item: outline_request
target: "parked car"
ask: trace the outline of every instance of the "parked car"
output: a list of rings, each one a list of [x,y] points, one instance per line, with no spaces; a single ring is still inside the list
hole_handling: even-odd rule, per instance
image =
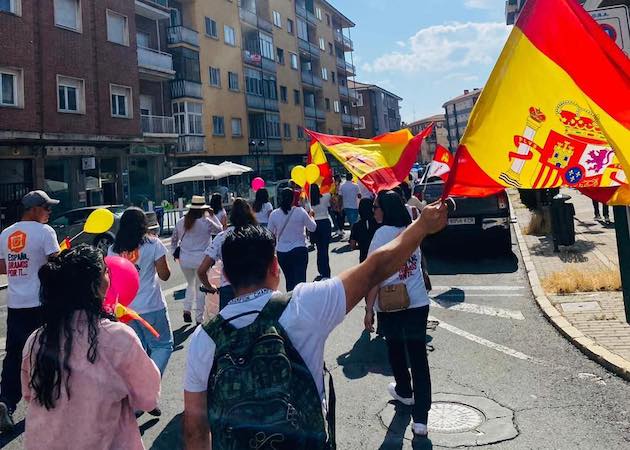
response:
[[[491,196],[480,198],[458,197],[453,198],[453,202],[449,202],[448,225],[445,229],[427,240],[429,247],[436,242],[451,242],[455,240],[466,242],[478,242],[483,240],[489,248],[502,253],[511,253],[510,209],[506,191],[502,191]],[[414,196],[429,203],[439,199],[442,195],[444,188],[444,183],[441,179],[418,183],[414,188]]]
[[[73,246],[84,243],[91,244],[106,254],[109,246],[113,244],[115,235],[118,230],[120,218],[127,207],[123,205],[100,205],[70,210],[58,216],[50,222],[50,226],[55,230],[57,237],[60,242],[67,237],[72,238],[81,232],[88,216],[96,209],[103,208],[110,210],[114,215],[114,223],[111,229],[105,233],[98,235],[85,233],[75,239],[72,243]],[[150,231],[155,233],[160,229],[154,212],[147,212]]]

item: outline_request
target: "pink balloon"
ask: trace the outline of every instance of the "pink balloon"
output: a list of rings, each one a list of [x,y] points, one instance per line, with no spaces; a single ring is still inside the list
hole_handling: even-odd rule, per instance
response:
[[[261,177],[257,177],[252,180],[251,186],[254,191],[257,191],[262,188],[265,187],[265,182]]]
[[[105,296],[104,305],[105,309],[112,312],[115,304],[119,303],[124,306],[128,306],[135,298],[139,289],[139,276],[137,268],[132,262],[125,258],[118,256],[106,256],[105,261],[108,268],[110,277],[110,284]]]

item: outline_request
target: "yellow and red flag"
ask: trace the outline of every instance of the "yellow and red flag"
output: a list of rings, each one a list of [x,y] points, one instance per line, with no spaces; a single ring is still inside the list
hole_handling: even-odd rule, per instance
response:
[[[485,196],[507,187],[528,188],[574,187],[608,204],[630,204],[630,188],[625,174],[630,172],[630,60],[579,4],[573,0],[528,0],[473,111],[455,158],[455,164],[445,190],[450,195]]]
[[[307,157],[307,164],[313,164],[317,165],[320,171],[320,176],[316,183],[319,185],[321,195],[322,194],[329,193],[334,183],[332,171],[330,167],[323,149],[317,140],[312,137],[309,147],[309,151]]]
[[[323,134],[307,130],[310,136],[319,143],[321,147],[334,156],[346,169],[366,186],[370,191],[375,192],[396,187],[407,178],[419,152],[422,141],[432,132],[433,126],[431,125],[415,136],[407,129],[397,131],[384,134],[371,139]]]
[[[451,171],[454,160],[454,158],[450,151],[438,144],[435,151],[434,157],[428,168],[426,178],[427,180],[432,177],[438,177],[446,182]]]

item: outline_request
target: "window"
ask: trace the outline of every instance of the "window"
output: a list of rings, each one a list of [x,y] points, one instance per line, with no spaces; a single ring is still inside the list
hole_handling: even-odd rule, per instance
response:
[[[357,98],[356,105],[358,107],[362,107],[364,105],[363,102],[363,94],[357,94]]]
[[[297,126],[297,136],[298,140],[303,140],[304,138],[304,129],[302,126],[298,125]]]
[[[320,37],[319,40],[319,47],[322,51],[326,51],[326,42],[324,38],[322,37]]]
[[[239,118],[232,118],[231,121],[232,136],[235,137],[241,137],[242,135],[242,120]]]
[[[218,136],[223,136],[225,135],[224,124],[224,117],[222,116],[213,116],[212,120],[213,122],[213,135]]]
[[[246,90],[247,94],[263,97],[262,78],[262,72],[253,69],[247,68],[246,67],[245,72]]]
[[[132,118],[132,93],[131,88],[124,86],[110,85],[111,101],[111,111],[112,117],[125,118]]]
[[[208,17],[205,17],[205,34],[213,38],[218,39],[218,36],[217,25],[216,21]]]
[[[232,72],[228,72],[228,86],[230,90],[234,91],[238,91],[240,90],[239,83],[239,77],[237,73]]]
[[[139,47],[146,48],[150,48],[151,36],[147,33],[139,31],[136,32],[136,36],[137,46]]]
[[[331,79],[333,84],[336,83],[336,73],[333,71],[331,71]]]
[[[0,68],[0,106],[4,106],[23,107],[23,95],[22,74],[21,70]]]
[[[294,103],[295,105],[299,105],[300,103],[300,91],[298,90],[294,90]]]
[[[126,16],[117,13],[113,11],[107,10],[106,14],[107,18],[107,37],[108,41],[127,46],[129,45],[128,20]]]
[[[288,98],[287,87],[285,86],[280,86],[280,98],[283,103],[287,103],[288,102]]]
[[[294,34],[294,23],[292,19],[287,18],[287,32],[290,34]]]
[[[326,81],[328,80],[328,72],[327,68],[323,67],[321,69],[322,79]]]
[[[281,14],[278,12],[274,10],[273,12],[272,10],[273,21],[274,25],[279,28],[282,28],[282,21]]]
[[[81,32],[81,13],[80,0],[54,0],[54,11],[55,25],[65,28]]]
[[[289,123],[284,123],[283,126],[283,134],[285,139],[290,140],[291,138],[291,127]]]
[[[359,116],[358,120],[358,124],[357,129],[361,129],[361,130],[366,128],[365,121],[365,117],[363,116]]]
[[[333,56],[334,50],[333,44],[329,42],[328,44],[329,54]]]
[[[141,116],[148,116],[152,115],[153,107],[153,98],[150,96],[145,95],[141,95],[139,96],[140,106],[140,112]]]
[[[184,102],[173,102],[173,113],[175,120],[176,132],[181,135],[203,135],[202,122],[202,103]]]
[[[21,0],[0,0],[0,11],[3,11],[15,14],[16,15],[21,15]]]
[[[280,48],[278,48],[276,49],[277,61],[278,63],[284,65],[285,63],[284,50]]]
[[[236,41],[235,32],[234,28],[231,27],[227,25],[224,25],[224,42],[229,45],[234,46],[236,45]]]
[[[327,111],[330,111],[330,100],[329,98],[325,98],[325,107]]]
[[[278,100],[276,78],[274,75],[263,73],[262,79],[263,89],[263,93],[264,97],[274,100]]]
[[[298,68],[298,58],[297,54],[293,53],[290,53],[291,63],[291,68],[297,70]]]
[[[80,113],[84,113],[84,81],[79,79],[60,76],[57,77],[58,97],[58,112]]]
[[[209,67],[209,75],[210,85],[216,87],[221,87],[221,81],[220,70],[219,68]]]
[[[326,19],[326,23],[329,27],[331,24],[331,18],[329,14],[327,13],[325,15]]]
[[[307,25],[305,21],[299,18],[297,20],[297,33],[299,38],[306,41],[309,41],[308,34],[308,30]]]
[[[281,138],[280,129],[280,116],[277,114],[271,114],[267,113],[265,118],[266,120],[266,125],[267,137],[272,138]]]
[[[340,105],[338,100],[335,100],[334,103],[334,112],[339,113],[340,111]]]
[[[274,49],[273,39],[272,37],[262,33],[261,32],[259,37],[260,41],[260,45],[261,51],[262,56],[270,60],[275,60]]]
[[[315,9],[315,14],[317,18],[321,21],[322,19],[322,12],[321,8],[317,7]]]

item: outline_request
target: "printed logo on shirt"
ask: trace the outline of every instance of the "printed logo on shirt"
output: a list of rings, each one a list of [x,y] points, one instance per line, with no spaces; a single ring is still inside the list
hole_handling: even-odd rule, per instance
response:
[[[27,234],[21,231],[16,231],[8,237],[8,248],[10,252],[7,256],[8,261],[7,274],[9,277],[28,276],[29,258],[27,254],[22,252],[26,246],[27,238]]]
[[[27,234],[22,231],[17,231],[13,233],[8,237],[8,249],[13,253],[21,253],[26,246],[27,238]]]
[[[418,255],[412,255],[403,267],[399,270],[399,279],[403,281],[407,279],[412,276],[414,272],[418,267]]]

